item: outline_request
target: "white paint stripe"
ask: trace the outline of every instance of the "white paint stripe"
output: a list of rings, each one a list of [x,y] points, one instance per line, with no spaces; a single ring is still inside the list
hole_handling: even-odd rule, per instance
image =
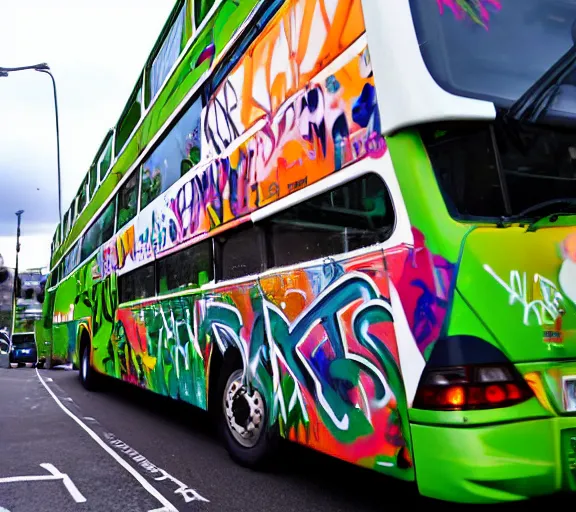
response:
[[[81,493],[67,474],[61,472],[53,465],[48,463],[44,463],[39,465],[44,469],[48,471],[51,475],[43,475],[31,476],[33,475],[0,478],[0,483],[12,483],[23,482],[42,481],[61,480],[74,500],[78,503],[82,503],[86,502],[86,498]]]
[[[35,476],[29,475],[31,476],[21,476],[0,478],[0,484],[5,483],[29,482],[34,481],[59,480],[61,480],[61,477],[57,477],[52,475],[39,475]]]
[[[61,473],[56,467],[48,463],[44,463],[39,465],[48,471],[57,478],[61,478],[66,488],[73,498],[77,503],[82,503],[86,502],[86,498],[82,495],[78,489],[67,474]]]
[[[63,411],[67,415],[74,421],[103,449],[121,466],[137,480],[144,489],[161,503],[167,512],[178,512],[174,505],[170,502],[153,486],[131,466],[109,447],[105,443],[98,435],[76,416],[66,408],[54,393],[49,387],[36,369],[37,376],[42,384],[56,403]]]

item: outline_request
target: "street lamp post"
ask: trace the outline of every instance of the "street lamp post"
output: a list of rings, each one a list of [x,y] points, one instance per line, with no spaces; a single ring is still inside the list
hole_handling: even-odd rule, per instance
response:
[[[8,77],[11,72],[14,72],[26,70],[33,70],[47,74],[50,76],[53,88],[54,103],[55,111],[56,133],[57,155],[58,202],[59,218],[60,225],[62,225],[62,215],[61,192],[61,177],[60,154],[59,118],[56,83],[54,78],[47,63],[41,63],[35,65],[7,68],[9,67],[0,67],[0,77]]]
[[[19,277],[18,273],[19,269],[19,263],[20,241],[20,234],[21,216],[24,212],[24,210],[20,210],[16,212],[17,220],[16,252],[16,257],[15,268],[12,297],[12,319],[10,336],[12,337],[14,332],[15,326],[16,311],[17,303],[16,288]]]

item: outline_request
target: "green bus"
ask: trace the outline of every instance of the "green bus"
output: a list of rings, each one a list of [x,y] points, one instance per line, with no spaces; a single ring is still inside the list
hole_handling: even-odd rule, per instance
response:
[[[37,339],[49,348],[49,364],[73,363],[87,389],[96,389],[103,374],[212,412],[221,429],[223,441],[234,461],[253,468],[265,464],[281,437],[392,477],[414,482],[422,495],[455,502],[478,503],[513,501],[576,488],[576,164],[572,23],[576,16],[575,2],[561,0],[182,0],[177,2],[115,127],[106,135],[53,241],[51,266]]]

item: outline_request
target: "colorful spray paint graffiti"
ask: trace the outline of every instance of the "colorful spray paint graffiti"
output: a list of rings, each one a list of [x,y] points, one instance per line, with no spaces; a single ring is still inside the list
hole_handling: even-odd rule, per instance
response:
[[[360,2],[356,0],[333,2],[327,18],[314,8],[315,2],[301,0],[287,4],[277,18],[277,22],[255,42],[253,51],[244,55],[235,69],[217,90],[204,110],[202,152],[203,162],[152,202],[133,223],[102,249],[99,261],[101,275],[105,276],[114,271],[125,272],[223,224],[231,223],[259,208],[299,190],[363,158],[379,158],[386,152],[386,144],[380,133],[380,124],[369,54],[362,37],[363,26]],[[180,145],[186,145],[191,133],[197,131],[196,116],[192,116],[190,130],[177,126],[182,135]],[[324,39],[310,38],[310,26],[323,26]],[[304,57],[306,45],[316,57],[312,60]],[[288,62],[290,66],[277,67],[276,62]],[[285,54],[275,54],[286,43]],[[330,65],[334,68],[328,73],[322,70]],[[262,73],[271,75],[263,82]]]
[[[501,1],[497,0],[436,0],[439,8],[440,14],[444,14],[445,8],[448,8],[453,14],[457,20],[461,20],[468,19],[488,30],[490,20],[491,12],[498,12],[502,7]]]
[[[283,435],[341,458],[405,478],[412,474],[407,412],[382,252],[340,264],[333,263],[285,274],[272,275],[240,286],[140,303],[117,311],[113,330],[96,320],[91,327],[95,342],[108,348],[95,354],[95,366],[106,373],[206,409],[210,352],[235,347],[244,361],[245,381],[257,386],[271,408],[269,424],[278,424]],[[224,224],[232,225],[244,216],[364,158],[380,159],[387,151],[380,129],[370,58],[363,36],[362,12],[359,0],[324,2],[301,0],[288,3],[214,94],[203,111],[202,162],[156,198],[98,254],[89,272],[94,282],[79,295],[77,302],[89,304],[102,318],[112,304],[98,304],[106,300],[97,290],[112,289],[111,279]],[[168,176],[165,159],[156,159],[163,167],[157,175]],[[188,140],[188,128],[179,126],[180,138]]]
[[[513,489],[503,456],[494,456],[494,472],[483,439],[493,438],[516,470],[528,461],[527,479],[537,471],[547,471],[542,480],[559,482],[558,455],[559,438],[551,439],[550,419],[556,413],[548,398],[546,371],[558,378],[563,362],[576,354],[574,272],[576,263],[574,235],[567,236],[569,228],[550,227],[527,234],[525,228],[463,225],[447,215],[425,144],[413,130],[382,140],[370,60],[363,31],[359,0],[290,0],[263,31],[226,78],[202,99],[200,151],[198,155],[198,116],[178,134],[188,175],[168,164],[160,189],[144,210],[90,261],[60,286],[55,321],[72,348],[79,332],[89,332],[93,343],[92,364],[101,372],[206,409],[211,406],[211,362],[231,348],[239,355],[243,384],[254,387],[269,407],[268,424],[289,439],[361,465],[407,479],[415,479],[430,494],[494,500],[492,492],[506,493],[506,499],[528,491]],[[236,226],[254,211],[337,172],[354,174],[359,168],[365,172],[375,169],[388,185],[399,183],[393,206],[407,205],[402,222],[408,236],[349,255],[264,272],[235,285],[215,283],[183,292],[126,302],[118,309],[116,278],[140,265],[180,249],[220,228]],[[472,340],[479,346],[497,350],[539,387],[533,398],[499,410],[445,413],[413,407],[414,397],[435,348],[455,340]],[[487,27],[489,8],[500,9],[499,2],[444,1],[438,6]],[[541,465],[526,456],[525,442],[535,429]],[[482,466],[464,455],[467,446],[477,447]],[[150,176],[166,163],[153,157]],[[562,259],[553,251],[564,238]],[[438,459],[450,460],[438,473]],[[538,492],[550,484],[532,485]],[[420,463],[413,465],[413,449]],[[469,485],[480,480],[491,485]],[[500,430],[495,418],[507,425]]]
[[[566,238],[561,245],[561,252],[564,260],[561,266],[559,274],[559,283],[565,295],[576,305],[576,233],[573,233]]]
[[[392,279],[397,289],[415,341],[422,354],[428,354],[444,328],[454,284],[455,273],[455,265],[439,255],[432,254],[428,248],[423,233],[415,228],[411,228],[414,239],[414,246],[390,253],[387,257],[391,270]]]
[[[104,362],[107,373],[163,394],[206,408],[207,376],[211,350],[224,352],[231,347],[241,353],[246,381],[257,387],[270,406],[269,424],[279,424],[283,436],[350,461],[401,476],[411,467],[407,411],[395,339],[391,306],[386,293],[388,285],[381,251],[338,264],[333,262],[293,272],[270,275],[259,280],[196,295],[188,295],[160,302],[154,301],[119,311],[115,331]]]

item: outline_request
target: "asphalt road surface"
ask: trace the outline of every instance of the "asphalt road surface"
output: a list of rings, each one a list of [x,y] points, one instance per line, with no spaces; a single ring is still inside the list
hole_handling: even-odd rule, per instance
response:
[[[91,511],[151,512],[178,511],[294,512],[381,511],[401,505],[405,506],[454,508],[418,497],[414,487],[335,460],[291,444],[283,446],[279,460],[273,469],[267,473],[255,472],[238,466],[229,459],[205,414],[185,404],[180,404],[120,383],[110,382],[102,392],[90,393],[81,388],[76,371],[38,371],[28,368],[0,369],[0,512]],[[547,507],[560,500],[546,499]],[[525,502],[505,509],[525,507]]]

